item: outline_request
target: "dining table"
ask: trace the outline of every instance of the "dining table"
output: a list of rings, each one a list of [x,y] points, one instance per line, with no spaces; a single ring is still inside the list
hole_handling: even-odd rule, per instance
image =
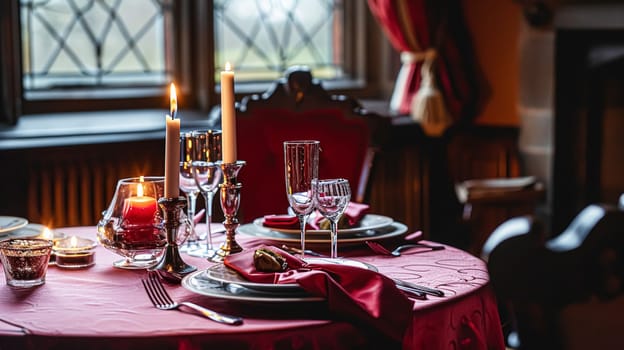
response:
[[[149,274],[145,269],[124,269],[113,267],[113,262],[119,260],[120,256],[100,245],[95,248],[95,264],[88,268],[70,269],[49,265],[44,285],[22,290],[4,284],[4,271],[0,273],[0,349],[150,349],[326,349],[505,349],[495,294],[491,288],[486,263],[473,255],[451,246],[424,240],[420,242],[445,246],[440,250],[418,249],[406,250],[399,256],[377,254],[360,241],[339,245],[339,257],[372,266],[381,274],[396,279],[443,291],[443,296],[426,295],[425,299],[411,298],[411,318],[401,342],[393,342],[370,327],[346,315],[336,314],[322,298],[284,298],[268,293],[266,298],[221,297],[199,293],[183,283],[164,283],[165,288],[175,301],[189,301],[227,314],[241,316],[244,323],[236,326],[217,323],[189,310],[159,310],[152,305],[141,281]],[[239,233],[234,237],[245,252],[265,246],[281,246],[284,242],[270,238]],[[66,236],[76,236],[96,240],[97,230],[95,226],[56,228]],[[200,273],[221,263],[188,255],[182,252],[180,256],[188,264],[195,266]],[[405,242],[403,235],[377,241],[388,247]],[[308,246],[316,251],[327,252],[330,246],[316,243]],[[225,235],[216,233],[212,241],[217,247],[224,239]],[[220,231],[224,226],[215,222],[212,226],[213,233]]]

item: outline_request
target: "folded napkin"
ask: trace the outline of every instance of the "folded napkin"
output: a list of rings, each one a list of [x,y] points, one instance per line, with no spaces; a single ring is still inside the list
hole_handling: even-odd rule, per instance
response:
[[[299,229],[300,227],[299,221],[297,216],[286,214],[273,214],[263,216],[263,226],[275,228],[290,229]],[[360,221],[369,211],[370,207],[366,204],[353,202],[349,202],[343,215],[348,221],[349,228],[357,225]],[[314,214],[312,219],[307,223],[306,228],[307,229],[319,230],[321,221],[325,219],[317,210]]]
[[[346,265],[327,263],[308,263],[278,248],[265,246],[261,248],[271,250],[283,256],[288,263],[288,269],[283,272],[262,272],[255,269],[253,259],[254,250],[248,250],[225,257],[224,264],[233,269],[250,281],[258,283],[267,283],[286,284],[298,283],[303,289],[312,294],[326,298],[331,312],[339,316],[364,323],[375,328],[397,342],[401,342],[404,334],[412,318],[412,301],[399,291],[391,279],[374,271]]]
[[[298,217],[292,215],[284,214],[282,215],[265,215],[263,218],[263,226],[275,228],[292,229],[300,229],[300,223]],[[311,225],[307,223],[306,229],[313,229]]]
[[[346,218],[348,223],[349,227],[353,227],[358,225],[360,221],[370,210],[370,206],[363,203],[349,202],[342,217]],[[310,225],[316,229],[319,229],[321,221],[325,219],[321,214],[317,212],[317,213],[311,221]]]

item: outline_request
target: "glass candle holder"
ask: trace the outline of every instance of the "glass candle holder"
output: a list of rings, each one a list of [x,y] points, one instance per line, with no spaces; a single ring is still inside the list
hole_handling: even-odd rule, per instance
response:
[[[53,243],[49,240],[31,238],[33,239],[11,239],[6,241],[0,242],[0,257],[3,267],[7,285],[19,288],[28,288],[44,284],[50,255]]]
[[[95,252],[96,242],[89,239],[74,236],[56,241],[53,246],[53,251],[55,258],[56,266],[62,268],[70,268],[72,269],[89,267],[95,264]]]
[[[116,267],[128,269],[140,269],[150,267],[157,263],[167,243],[166,236],[163,226],[163,218],[157,203],[158,199],[164,196],[164,177],[149,176],[122,179],[118,181],[114,195],[108,208],[103,214],[102,218],[97,225],[98,231],[97,237],[100,244],[107,249],[125,258],[112,264]]]

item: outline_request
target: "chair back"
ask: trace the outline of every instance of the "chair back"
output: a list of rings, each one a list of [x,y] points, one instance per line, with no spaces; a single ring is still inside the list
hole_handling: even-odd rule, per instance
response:
[[[493,286],[500,304],[507,309],[500,313],[514,316],[505,323],[517,325],[517,331],[522,349],[547,349],[624,348],[624,338],[619,333],[624,327],[624,319],[621,315],[624,311],[624,211],[609,205],[590,205],[580,212],[563,232],[551,239],[546,240],[541,220],[530,216],[511,219],[500,226],[493,232],[483,248],[483,258],[487,260]]]
[[[240,175],[242,185],[239,218],[244,222],[249,222],[264,215],[286,213],[288,206],[284,177],[283,142],[289,140],[300,140],[311,139],[320,141],[319,178],[346,178],[350,181],[353,201],[365,202],[370,171],[374,155],[373,128],[379,117],[366,112],[356,100],[343,96],[331,96],[323,88],[318,80],[312,78],[310,71],[304,67],[293,67],[264,94],[247,96],[242,98],[237,115],[237,126],[238,158],[247,162]]]

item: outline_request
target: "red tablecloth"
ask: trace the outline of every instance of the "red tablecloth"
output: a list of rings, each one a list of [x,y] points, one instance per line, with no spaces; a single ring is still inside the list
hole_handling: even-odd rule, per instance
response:
[[[82,348],[87,349],[195,349],[223,347],[229,349],[338,349],[389,348],[375,332],[344,320],[332,320],[322,303],[266,304],[217,299],[195,294],[180,286],[166,285],[170,293],[176,300],[189,300],[224,312],[245,316],[245,325],[235,327],[218,324],[207,319],[185,312],[156,310],[149,302],[140,280],[145,270],[123,270],[112,267],[112,262],[121,258],[99,246],[96,252],[96,265],[88,269],[70,270],[50,266],[44,286],[23,291],[8,288],[4,281],[4,275],[0,270],[0,349]],[[447,296],[414,301],[413,321],[403,340],[403,349],[504,349],[504,344],[496,303],[490,287],[485,262],[463,251],[450,247],[444,250],[392,257],[373,255],[366,247],[342,249],[341,255],[372,264],[389,276],[444,290]],[[72,227],[58,230],[67,234],[95,238],[96,227]],[[237,241],[247,250],[270,242],[237,234]],[[185,261],[201,269],[209,267],[212,263],[182,254]]]

